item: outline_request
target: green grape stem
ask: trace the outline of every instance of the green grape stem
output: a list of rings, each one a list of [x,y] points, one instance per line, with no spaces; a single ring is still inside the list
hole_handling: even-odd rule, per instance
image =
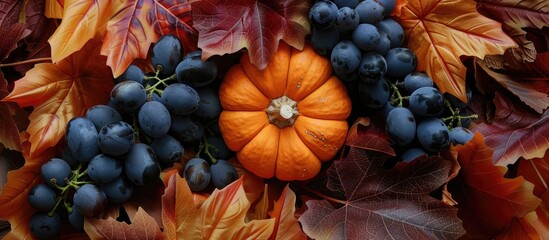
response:
[[[152,98],[152,94],[156,93],[160,95],[163,93],[163,90],[158,88],[162,83],[163,87],[167,87],[169,84],[166,82],[176,80],[176,74],[174,74],[166,78],[160,78],[159,75],[163,68],[159,65],[154,76],[145,76],[144,75],[143,80],[145,83],[151,80],[156,80],[157,82],[152,85],[146,85],[147,99],[151,100]]]
[[[203,136],[200,143],[198,152],[197,152],[196,156],[199,157],[202,152],[211,160],[212,164],[216,164],[217,163],[217,159],[211,155],[211,154],[210,150],[214,150],[217,154],[219,151],[219,149],[213,145],[208,143],[207,138],[204,136]]]
[[[477,119],[478,115],[477,114],[473,114],[464,116],[460,114],[460,110],[461,109],[457,108],[454,109],[449,101],[445,99],[445,104],[449,111],[450,111],[451,115],[447,117],[440,119],[444,122],[447,123],[447,126],[449,130],[454,129],[452,128],[457,127],[461,126],[461,120],[464,119]]]
[[[392,90],[393,90],[393,92],[391,96],[391,105],[395,106],[394,105],[398,102],[397,108],[398,107],[403,107],[403,101],[409,99],[409,96],[402,96],[398,88],[398,85],[403,85],[400,83],[392,83],[391,81],[387,80],[387,82]],[[396,93],[396,98],[395,96]]]
[[[53,182],[55,187],[61,191],[57,199],[56,203],[50,212],[48,212],[48,216],[52,217],[58,207],[63,203],[63,205],[67,210],[70,213],[73,209],[67,199],[70,187],[76,190],[81,186],[89,183],[93,184],[95,182],[87,181],[83,181],[87,176],[87,170],[80,172],[82,169],[84,164],[80,163],[78,167],[72,171],[71,179],[67,179],[67,185],[62,187]]]

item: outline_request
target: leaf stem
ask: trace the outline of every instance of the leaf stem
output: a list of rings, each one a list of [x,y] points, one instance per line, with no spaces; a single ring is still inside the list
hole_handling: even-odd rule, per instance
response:
[[[48,57],[44,58],[40,58],[30,59],[22,61],[10,63],[0,64],[0,68],[3,67],[7,67],[20,65],[32,63],[49,62],[51,62],[52,59]]]
[[[309,188],[305,186],[302,186],[303,189],[320,197],[332,202],[344,205],[346,205],[349,203],[345,200],[343,200],[332,197],[315,190]]]

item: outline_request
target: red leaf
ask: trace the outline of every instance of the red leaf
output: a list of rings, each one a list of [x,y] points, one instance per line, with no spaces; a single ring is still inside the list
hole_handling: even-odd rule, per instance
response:
[[[305,233],[313,239],[424,239],[457,238],[464,233],[460,221],[457,217],[457,209],[429,196],[429,193],[447,182],[450,163],[438,157],[422,157],[410,163],[397,164],[393,169],[384,169],[383,164],[389,158],[388,154],[351,147],[348,154],[345,158],[335,161],[328,170],[328,189],[344,192],[346,200],[330,200],[343,206],[336,208],[326,200],[310,200],[306,202],[308,209],[299,218]]]
[[[30,133],[31,151],[30,156],[38,155],[46,149],[57,144],[64,134],[67,122],[74,117],[83,115],[89,107],[106,102],[113,83],[109,68],[104,65],[104,57],[99,55],[99,41],[94,40],[88,43],[83,49],[60,62],[55,64],[48,63],[38,64],[21,79],[15,82],[15,89],[3,101],[17,102],[21,107],[33,106],[34,110],[29,117],[30,124],[26,131]]]
[[[473,139],[465,145],[461,145],[455,148],[458,160],[462,169],[460,176],[455,180],[458,181],[455,191],[451,191],[454,198],[459,202],[458,206],[459,210],[458,214],[463,221],[463,224],[469,237],[478,238],[491,238],[500,231],[504,230],[511,222],[516,217],[522,217],[531,211],[535,210],[540,203],[540,199],[532,194],[533,185],[525,180],[521,177],[510,179],[503,177],[508,168],[498,166],[494,166],[491,160],[493,152],[489,147],[485,145],[482,135],[476,133]]]
[[[544,136],[549,136],[549,112],[546,111],[541,115],[533,113],[526,108],[513,102],[510,98],[506,97],[497,92],[494,100],[495,108],[494,115],[491,124],[487,123],[483,123],[473,126],[473,130],[481,133],[485,138],[486,145],[494,150],[492,160],[495,165],[504,166],[515,163],[521,157],[527,159],[544,157],[545,152],[549,147],[549,140]]]
[[[0,62],[7,58],[10,53],[17,47],[17,43],[22,39],[28,36],[32,32],[26,28],[26,24],[21,23],[17,23],[10,26],[0,28],[0,36],[2,36],[0,43]]]
[[[202,49],[202,58],[208,58],[214,55],[222,55],[235,52],[247,47],[251,62],[260,69],[264,69],[272,55],[277,51],[279,40],[283,40],[293,47],[301,50],[305,43],[305,36],[310,32],[310,28],[307,16],[310,6],[310,1],[292,0],[247,0],[241,1],[237,4],[228,4],[223,0],[204,0],[192,2],[194,27],[199,31],[198,47]]]

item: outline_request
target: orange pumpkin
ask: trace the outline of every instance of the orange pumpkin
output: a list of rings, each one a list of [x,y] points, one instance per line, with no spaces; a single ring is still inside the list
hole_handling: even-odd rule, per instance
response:
[[[263,178],[270,178],[274,176],[282,180],[305,180],[314,177],[319,171],[323,162],[332,159],[344,142],[348,128],[346,120],[351,110],[351,101],[343,84],[332,73],[330,62],[315,53],[311,46],[306,45],[302,51],[291,48],[286,43],[281,43],[265,69],[261,70],[252,65],[247,54],[242,57],[239,64],[232,67],[226,75],[220,87],[219,94],[221,104],[223,108],[219,121],[219,126],[228,147],[237,153],[237,158],[246,169]]]

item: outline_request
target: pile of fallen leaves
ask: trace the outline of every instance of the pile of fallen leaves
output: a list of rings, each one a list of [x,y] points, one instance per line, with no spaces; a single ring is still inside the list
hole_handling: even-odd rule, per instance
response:
[[[84,232],[77,232],[69,227],[63,227],[59,237],[75,239],[369,239],[454,239],[462,237],[476,239],[549,239],[549,136],[549,11],[549,1],[489,0],[399,0],[392,15],[405,29],[406,43],[418,56],[418,71],[425,71],[442,91],[464,100],[466,85],[475,90],[468,109],[480,116],[471,128],[477,133],[471,142],[430,157],[422,157],[410,163],[394,163],[395,153],[389,144],[385,133],[375,119],[359,118],[351,128],[340,156],[327,164],[318,177],[306,182],[283,182],[272,179],[261,179],[239,168],[240,179],[223,189],[193,194],[179,173],[181,164],[164,171],[157,183],[137,191],[130,201],[111,207],[102,219],[86,219]],[[28,191],[40,181],[40,164],[59,154],[67,121],[83,114],[89,107],[107,102],[114,80],[132,63],[147,69],[150,45],[166,34],[176,34],[187,52],[199,48],[203,50],[203,58],[215,58],[223,67],[233,64],[239,51],[250,51],[250,62],[263,69],[281,40],[298,49],[303,47],[310,31],[307,14],[311,2],[298,0],[243,0],[238,4],[217,0],[124,0],[120,1],[58,0],[0,0],[0,148],[3,157],[18,155],[25,159],[22,167],[9,172],[0,195],[0,217],[10,222],[5,239],[32,239],[28,224],[33,211],[27,200]]]

